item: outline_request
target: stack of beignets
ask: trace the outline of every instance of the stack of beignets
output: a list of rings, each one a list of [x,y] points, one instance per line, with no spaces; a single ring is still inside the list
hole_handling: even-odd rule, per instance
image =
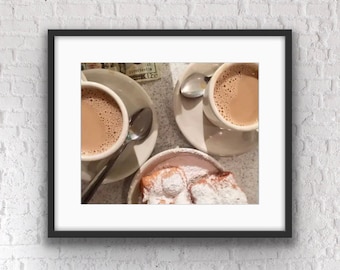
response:
[[[170,167],[154,171],[141,179],[142,201],[143,203],[152,204],[247,204],[247,197],[237,184],[231,172],[221,172],[214,174],[209,174],[194,180],[187,178],[184,171],[178,167]]]

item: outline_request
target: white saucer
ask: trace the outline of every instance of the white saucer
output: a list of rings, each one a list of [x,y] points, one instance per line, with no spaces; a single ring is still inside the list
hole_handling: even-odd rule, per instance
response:
[[[158,133],[158,122],[152,101],[144,89],[139,84],[129,77],[119,72],[103,69],[90,69],[83,71],[87,79],[87,80],[97,82],[107,86],[120,96],[126,106],[129,116],[130,116],[136,111],[143,107],[150,107],[153,112],[153,122],[151,131],[149,135],[142,143],[127,147],[125,151],[121,155],[114,166],[107,175],[103,183],[109,183],[121,180],[127,177],[136,171],[150,156],[155,146]],[[102,168],[103,164],[107,159],[95,162],[82,162],[82,180],[90,181],[97,172]]]
[[[255,148],[258,144],[258,132],[246,132],[230,131],[216,127],[204,115],[203,110],[202,97],[200,98],[192,99],[184,97],[180,94],[180,86],[184,79],[191,75],[192,73],[199,72],[209,76],[222,64],[201,63],[192,63],[187,68],[177,82],[174,91],[173,103],[176,122],[180,130],[187,140],[196,148],[211,155],[224,156],[232,156],[242,154]]]

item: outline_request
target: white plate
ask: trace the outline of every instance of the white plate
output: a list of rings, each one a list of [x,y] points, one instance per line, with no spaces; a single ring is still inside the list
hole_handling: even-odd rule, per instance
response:
[[[187,140],[196,148],[211,155],[226,156],[232,156],[241,154],[249,151],[255,148],[258,144],[258,132],[246,132],[230,131],[216,127],[204,115],[203,110],[202,97],[200,98],[192,99],[184,97],[180,94],[180,86],[184,79],[191,75],[192,73],[199,72],[209,76],[222,64],[201,63],[192,63],[187,68],[177,82],[174,91],[173,103],[176,122],[180,130]]]
[[[119,72],[103,69],[91,69],[83,71],[87,79],[87,80],[97,82],[107,86],[113,90],[117,94],[118,94],[126,106],[129,116],[130,116],[136,111],[144,107],[150,107],[153,112],[153,122],[150,134],[142,143],[127,147],[125,151],[121,155],[114,166],[107,175],[103,183],[109,183],[121,180],[127,177],[136,171],[150,156],[155,146],[158,133],[158,122],[152,101],[144,89],[135,81],[129,77]],[[92,179],[95,174],[100,170],[107,159],[95,162],[82,162],[82,180],[88,181]]]

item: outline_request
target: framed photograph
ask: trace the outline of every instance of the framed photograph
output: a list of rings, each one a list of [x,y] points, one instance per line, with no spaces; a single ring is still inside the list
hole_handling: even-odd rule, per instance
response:
[[[48,37],[48,182],[48,237],[282,237],[292,237],[292,36],[291,30],[48,30]]]

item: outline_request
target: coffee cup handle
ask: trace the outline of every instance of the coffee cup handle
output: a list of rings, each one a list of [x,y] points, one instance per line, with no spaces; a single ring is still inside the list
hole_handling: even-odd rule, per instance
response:
[[[81,81],[88,81],[84,73],[82,71],[81,74]]]

